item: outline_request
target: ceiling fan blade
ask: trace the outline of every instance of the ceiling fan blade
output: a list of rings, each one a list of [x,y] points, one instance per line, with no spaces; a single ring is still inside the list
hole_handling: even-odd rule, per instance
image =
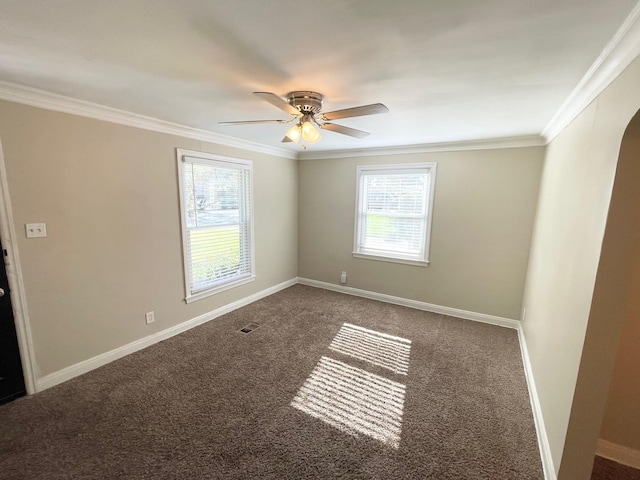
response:
[[[257,96],[270,103],[280,109],[291,115],[298,117],[302,115],[300,111],[296,108],[291,105],[285,100],[279,96],[274,94],[270,92],[252,92]]]
[[[369,135],[369,132],[367,132],[331,123],[325,123],[321,125],[321,129],[327,130],[346,135],[357,138],[363,138]]]
[[[363,106],[350,108],[323,113],[319,114],[319,118],[323,120],[333,120],[337,119],[361,116],[384,113],[388,112],[389,110],[386,106],[380,103],[372,104]]]
[[[219,125],[238,125],[261,124],[277,124],[288,123],[292,120],[251,120],[247,121],[239,121],[223,122],[219,122]]]

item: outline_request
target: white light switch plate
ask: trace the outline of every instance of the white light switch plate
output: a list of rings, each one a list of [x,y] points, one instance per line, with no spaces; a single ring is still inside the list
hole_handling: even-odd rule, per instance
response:
[[[25,225],[27,238],[34,238],[45,237],[47,236],[46,231],[46,223],[30,223]]]

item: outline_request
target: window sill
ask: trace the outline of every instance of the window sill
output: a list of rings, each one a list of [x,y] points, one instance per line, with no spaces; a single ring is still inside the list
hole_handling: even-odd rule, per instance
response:
[[[428,267],[430,263],[429,261],[415,260],[400,258],[378,255],[353,252],[353,257],[387,262],[404,264],[416,266]]]
[[[243,278],[233,282],[209,289],[190,295],[186,295],[185,302],[188,304],[230,289],[249,283],[255,280],[256,276],[252,274],[252,276]]]

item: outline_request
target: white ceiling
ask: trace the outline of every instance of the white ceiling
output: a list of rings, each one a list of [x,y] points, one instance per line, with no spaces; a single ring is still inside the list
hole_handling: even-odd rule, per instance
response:
[[[289,118],[286,114],[250,93],[254,91],[269,91],[284,96],[291,90],[315,90],[325,95],[324,111],[380,102],[390,107],[387,114],[339,120],[334,123],[372,132],[369,137],[360,140],[325,131],[321,142],[308,148],[316,151],[474,140],[540,134],[631,12],[638,0],[294,0],[65,0],[0,0],[0,80],[6,81],[258,143],[300,151],[301,145],[279,143],[288,127],[283,125],[219,126],[220,121]]]

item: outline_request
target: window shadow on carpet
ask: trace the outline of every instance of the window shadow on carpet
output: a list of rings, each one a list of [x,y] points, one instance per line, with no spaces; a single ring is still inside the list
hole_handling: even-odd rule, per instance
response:
[[[291,406],[338,429],[343,432],[357,437],[362,434],[377,440],[395,449],[399,448],[406,388],[404,384],[386,378],[329,357],[323,356],[291,402]],[[397,374],[406,375],[409,367],[410,340],[385,334],[351,324],[345,323],[331,343],[329,349],[342,354],[392,371]]]
[[[382,333],[347,323],[345,322],[329,346],[330,350],[391,370],[395,373],[404,375],[408,374],[411,341],[403,338]]]

